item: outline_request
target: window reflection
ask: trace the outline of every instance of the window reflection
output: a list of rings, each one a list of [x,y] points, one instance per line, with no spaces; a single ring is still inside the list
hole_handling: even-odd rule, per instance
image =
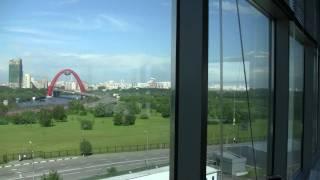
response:
[[[223,69],[220,68],[220,46],[219,41],[220,35],[219,4],[218,0],[210,0],[209,33],[209,90],[208,105],[209,109],[208,116],[208,164],[210,164],[222,172],[224,177],[255,178],[255,165],[258,177],[264,179],[266,173],[267,143],[266,139],[268,127],[270,106],[270,56],[270,20],[246,1],[240,0],[239,5],[240,20],[244,50],[244,56],[245,64],[243,66],[236,6],[236,1],[228,0],[223,2],[222,6],[223,16],[222,29],[223,27]],[[248,101],[250,105],[252,126],[252,135],[251,137],[248,109]],[[248,96],[247,98],[244,70],[244,66],[246,70]],[[223,77],[223,82],[220,82],[221,73]],[[223,150],[220,148],[222,139]],[[252,139],[254,147],[250,144]],[[222,84],[222,95],[220,89]],[[218,125],[222,122],[222,126]]]
[[[303,44],[296,39],[294,30],[292,30],[292,34],[289,39],[290,45],[289,52],[290,50],[289,65],[289,102],[288,139],[288,148],[287,163],[288,179],[295,175],[301,166],[301,153],[302,148],[301,144],[302,140],[302,133],[303,123],[302,125],[303,117],[303,109],[304,75],[304,49]]]

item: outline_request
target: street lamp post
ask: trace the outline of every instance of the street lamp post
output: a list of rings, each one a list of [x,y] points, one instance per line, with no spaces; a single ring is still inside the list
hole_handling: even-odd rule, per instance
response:
[[[146,157],[147,157],[146,161],[146,165],[148,168],[148,158],[149,152],[148,154],[149,150],[149,136],[148,131],[145,130],[144,133],[146,134],[147,146],[147,153],[146,151],[147,155]]]
[[[31,145],[31,149],[32,155],[31,153],[32,157],[32,161],[33,171],[33,180],[35,179],[35,174],[34,161],[34,154],[32,142],[30,139],[29,144]]]

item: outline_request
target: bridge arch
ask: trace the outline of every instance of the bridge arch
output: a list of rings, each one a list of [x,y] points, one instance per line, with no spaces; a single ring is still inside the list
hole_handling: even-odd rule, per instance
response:
[[[57,81],[62,74],[68,73],[72,74],[75,78],[80,88],[81,93],[84,93],[85,92],[85,88],[84,85],[81,80],[77,73],[71,69],[64,69],[60,71],[54,76],[54,77],[50,83],[50,85],[48,87],[47,96],[52,96],[54,88],[54,87]]]

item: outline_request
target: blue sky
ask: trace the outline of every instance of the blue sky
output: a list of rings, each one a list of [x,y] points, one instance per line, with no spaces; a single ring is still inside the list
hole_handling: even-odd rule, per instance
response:
[[[170,80],[171,30],[171,2],[167,0],[64,0],[21,0],[17,1],[7,0],[1,0],[0,10],[0,82],[7,82],[8,60],[19,56],[23,59],[24,73],[30,73],[36,77],[46,77],[51,79],[58,70],[65,68],[73,68],[86,82],[98,82],[110,80],[142,81],[150,77],[154,77],[160,80]]]
[[[171,0],[14,0],[1,0],[0,5],[0,82],[8,82],[8,61],[13,58],[19,57],[23,58],[24,72],[38,78],[46,78],[50,79],[60,70],[64,68],[71,68],[77,72],[84,81],[91,83],[102,82],[110,80],[119,80],[143,82],[152,77],[162,81],[169,81],[171,72]],[[240,0],[240,9],[246,60],[258,63],[247,63],[248,66],[254,67],[255,71],[249,71],[255,74],[255,86],[264,87],[268,84],[265,77],[268,72],[268,52],[269,28],[268,19],[244,0]],[[240,44],[236,12],[235,0],[224,0],[223,6],[224,56],[224,76],[225,82],[243,82],[243,77],[238,78],[242,71]],[[209,25],[209,84],[219,83],[219,31],[218,0],[210,0]]]

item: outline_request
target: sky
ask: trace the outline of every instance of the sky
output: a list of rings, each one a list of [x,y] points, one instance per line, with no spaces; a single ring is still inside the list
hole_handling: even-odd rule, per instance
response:
[[[57,72],[65,68],[70,68],[77,72],[83,81],[90,83],[104,82],[111,80],[119,81],[123,80],[131,82],[144,82],[152,77],[160,81],[170,81],[171,67],[171,30],[172,13],[171,0],[41,0],[1,0],[0,5],[0,83],[8,82],[8,61],[13,58],[23,58],[24,73],[28,73],[37,78],[46,78],[50,81]],[[244,0],[240,0],[239,7],[243,34],[246,65],[248,66],[248,75],[254,79],[256,88],[269,86],[266,77],[269,72],[268,66],[269,50],[269,20]],[[223,0],[224,78],[224,83],[243,84],[243,70],[241,58],[239,31],[237,19],[235,0]],[[219,66],[220,49],[219,42],[219,0],[210,0],[209,9],[209,84],[218,84],[220,71]]]
[[[159,80],[170,80],[171,48],[171,1],[167,0],[44,0],[1,0],[0,5],[0,82],[8,82],[8,61],[13,58],[22,58],[24,73],[30,73],[33,77],[51,79],[60,69],[70,68],[77,72],[83,80],[90,83],[103,82],[109,80],[144,81],[148,78],[153,77]]]

